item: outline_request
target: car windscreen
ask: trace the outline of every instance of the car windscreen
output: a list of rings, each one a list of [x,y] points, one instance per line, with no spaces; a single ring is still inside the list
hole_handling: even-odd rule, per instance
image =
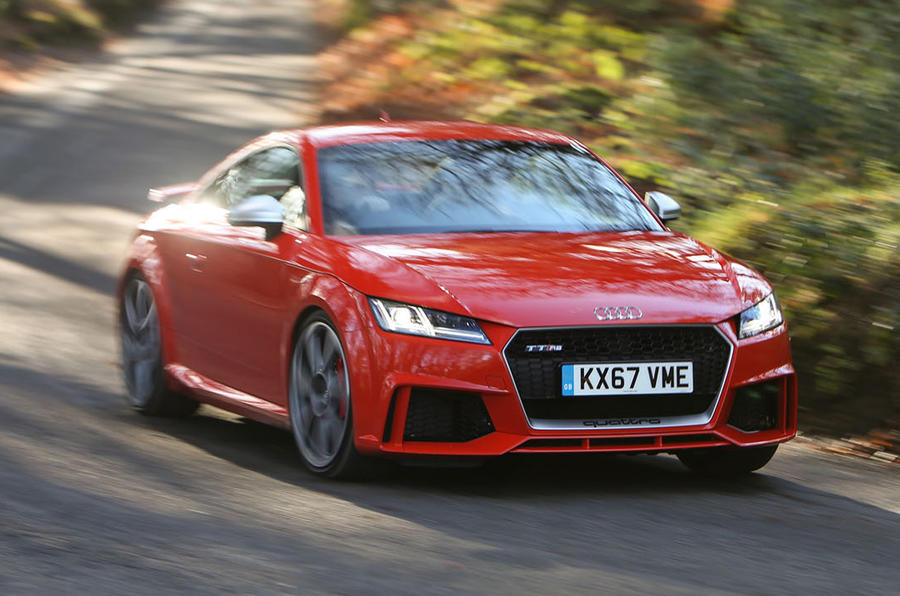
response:
[[[348,235],[523,231],[556,232],[655,230],[663,229],[634,194],[612,171],[583,148],[557,143],[481,140],[441,140],[433,141],[398,141],[330,146],[318,151],[324,230],[329,235]]]

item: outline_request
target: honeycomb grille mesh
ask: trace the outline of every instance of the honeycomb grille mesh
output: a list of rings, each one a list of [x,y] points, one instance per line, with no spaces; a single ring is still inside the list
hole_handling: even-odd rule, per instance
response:
[[[532,419],[599,419],[627,417],[664,417],[698,414],[706,411],[716,398],[728,367],[731,348],[727,340],[712,326],[624,326],[568,329],[521,330],[506,347],[504,353],[527,415]],[[589,397],[561,397],[561,368],[563,364],[616,362],[669,361],[693,361],[693,393]],[[526,352],[528,345],[553,345],[562,347],[560,352]]]
[[[419,388],[414,388],[411,393],[404,431],[404,441],[437,442],[466,442],[493,432],[494,428],[487,410],[480,395],[471,393]]]

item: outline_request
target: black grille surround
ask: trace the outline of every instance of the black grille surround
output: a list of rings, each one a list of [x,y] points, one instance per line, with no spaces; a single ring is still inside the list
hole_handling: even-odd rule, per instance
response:
[[[585,428],[644,426],[666,426],[666,418],[681,418],[680,424],[689,416],[691,424],[706,424],[721,393],[734,347],[714,325],[611,325],[587,327],[520,329],[504,348],[503,353],[527,418],[533,428]],[[694,365],[693,393],[614,396],[562,396],[561,368],[563,364],[593,363],[686,361],[691,360]],[[563,347],[560,351],[525,352],[528,345]]]

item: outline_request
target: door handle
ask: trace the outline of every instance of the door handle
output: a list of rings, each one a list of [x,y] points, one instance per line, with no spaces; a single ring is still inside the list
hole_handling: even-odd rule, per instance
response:
[[[203,272],[207,259],[206,255],[193,253],[186,253],[185,256],[188,261],[190,269],[197,272]]]

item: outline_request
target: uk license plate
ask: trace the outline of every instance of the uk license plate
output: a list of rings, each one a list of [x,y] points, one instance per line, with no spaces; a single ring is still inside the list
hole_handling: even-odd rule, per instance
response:
[[[563,364],[562,369],[562,396],[610,396],[632,394],[672,394],[693,392],[693,364],[690,360],[677,362],[643,362]]]

